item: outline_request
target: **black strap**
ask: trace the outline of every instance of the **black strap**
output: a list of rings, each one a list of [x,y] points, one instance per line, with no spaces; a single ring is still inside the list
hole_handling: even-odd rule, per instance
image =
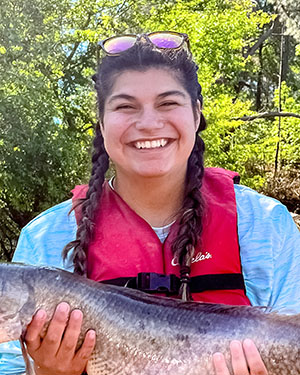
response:
[[[244,282],[243,275],[239,273],[233,273],[229,274],[212,274],[196,276],[191,278],[191,282],[190,287],[191,293],[199,293],[208,290],[232,290],[239,289],[245,291],[245,286]]]
[[[240,177],[241,176],[237,175],[233,177],[233,180],[234,184],[240,184]]]
[[[120,286],[124,286],[144,291],[150,293],[154,293],[163,292],[169,294],[177,294],[180,286],[180,279],[176,276],[172,274],[170,275],[166,275],[155,273],[147,273],[139,273],[137,277],[124,277],[108,280],[101,281],[102,283]],[[210,274],[191,277],[190,286],[191,293],[200,293],[209,290],[233,290],[237,289],[245,291],[245,287],[243,275],[239,273],[232,273],[230,274]]]
[[[137,289],[149,293],[156,293],[161,292],[169,294],[177,294],[179,289],[180,283],[179,278],[174,275],[167,275],[155,273],[151,272],[151,273],[142,272],[137,275],[137,277],[124,277],[108,280],[101,281],[102,283],[128,287],[130,288]]]

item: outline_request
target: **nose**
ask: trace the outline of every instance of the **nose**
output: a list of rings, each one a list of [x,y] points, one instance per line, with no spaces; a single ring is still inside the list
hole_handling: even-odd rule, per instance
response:
[[[162,117],[160,113],[153,108],[145,108],[140,112],[139,117],[136,122],[136,128],[139,130],[144,130],[151,131],[153,130],[162,128],[164,126],[164,122]]]

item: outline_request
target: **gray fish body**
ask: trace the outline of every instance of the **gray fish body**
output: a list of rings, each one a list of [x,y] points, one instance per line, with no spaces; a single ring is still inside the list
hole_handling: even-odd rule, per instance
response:
[[[88,366],[88,375],[203,375],[214,374],[212,364],[212,354],[218,351],[223,352],[229,361],[229,344],[232,339],[252,338],[259,349],[270,375],[300,375],[300,315],[288,316],[280,316],[273,313],[266,313],[263,309],[243,306],[236,307],[192,302],[185,303],[180,300],[151,296],[138,291],[101,284],[78,277],[68,272],[44,267],[36,267],[13,264],[0,264],[0,342],[18,339],[37,309],[44,308],[50,317],[59,302],[64,301],[69,303],[73,309],[80,308],[84,314],[83,333],[92,328],[96,330],[97,336],[96,347]]]

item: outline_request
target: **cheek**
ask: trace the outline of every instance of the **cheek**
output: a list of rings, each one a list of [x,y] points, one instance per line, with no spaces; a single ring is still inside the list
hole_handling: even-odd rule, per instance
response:
[[[107,152],[111,160],[115,161],[122,157],[124,153],[124,148],[126,144],[126,139],[129,138],[125,136],[129,133],[127,133],[129,127],[124,119],[120,116],[115,115],[113,116],[107,116],[104,120],[104,125],[102,131],[103,136],[104,140],[104,145]]]
[[[189,140],[194,139],[197,128],[194,115],[191,111],[176,111],[172,117],[172,122],[177,125],[178,132],[187,139]]]
[[[117,142],[120,138],[123,131],[122,126],[123,123],[119,116],[113,115],[109,116],[105,116],[103,120],[103,124],[102,133],[104,138],[105,144],[109,144]]]
[[[111,128],[105,128],[103,134],[104,142],[104,146],[110,158],[113,158],[113,154],[115,153],[118,148],[117,146],[119,137],[118,136]]]

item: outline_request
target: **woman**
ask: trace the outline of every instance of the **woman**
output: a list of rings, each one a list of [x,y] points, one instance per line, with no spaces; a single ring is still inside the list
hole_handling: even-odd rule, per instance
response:
[[[72,261],[75,272],[95,280],[119,283],[121,278],[127,283],[139,274],[149,273],[154,278],[158,274],[175,275],[173,279],[181,284],[175,293],[184,299],[234,304],[268,305],[273,308],[300,312],[299,301],[300,270],[299,265],[300,235],[286,209],[276,201],[262,196],[251,190],[234,184],[238,176],[234,173],[219,169],[204,169],[203,160],[204,144],[197,132],[205,129],[206,125],[202,112],[201,88],[197,79],[197,67],[191,58],[187,35],[178,33],[161,32],[139,36],[125,36],[110,38],[101,44],[106,54],[94,79],[98,97],[99,122],[94,142],[93,165],[89,186],[76,187],[73,192],[73,213],[68,217],[72,202],[67,201],[43,213],[23,230],[14,260],[37,264],[48,264],[63,267],[59,249],[66,245],[63,252],[65,260]],[[69,314],[69,306],[62,302],[58,307],[46,334],[42,333],[46,317],[44,311],[38,311],[29,326],[25,338],[29,352],[35,363],[36,375],[78,375],[83,372],[95,342],[95,332],[89,331],[81,348],[74,352],[83,315],[78,309]],[[242,343],[235,341],[231,343],[232,364],[235,375],[268,374],[253,343],[249,339]],[[216,375],[229,375],[229,370],[221,353],[216,353],[213,358]],[[114,162],[116,173],[114,178],[105,183],[105,174],[109,165],[109,158]]]

